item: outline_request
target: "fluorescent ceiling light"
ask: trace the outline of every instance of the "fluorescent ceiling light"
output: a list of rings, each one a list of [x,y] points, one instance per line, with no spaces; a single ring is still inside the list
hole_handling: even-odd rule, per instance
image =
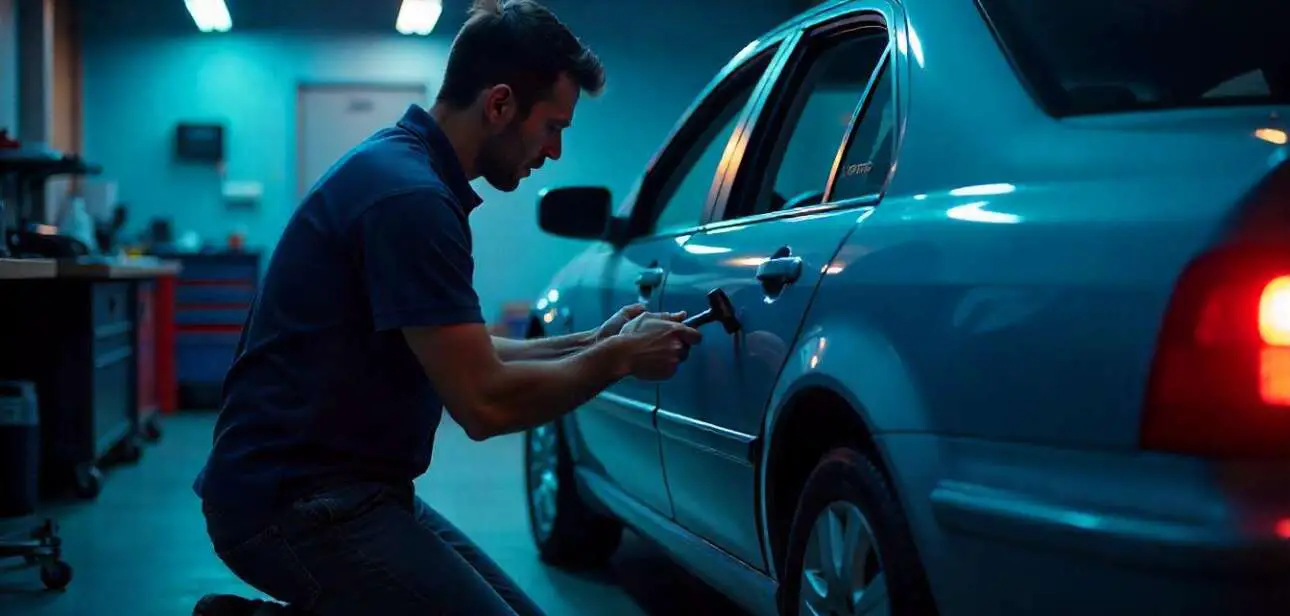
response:
[[[228,32],[232,26],[232,21],[224,0],[185,0],[186,6],[200,31],[205,32]]]
[[[442,14],[442,0],[403,0],[396,22],[396,30],[402,34],[413,35],[426,35],[430,34]]]

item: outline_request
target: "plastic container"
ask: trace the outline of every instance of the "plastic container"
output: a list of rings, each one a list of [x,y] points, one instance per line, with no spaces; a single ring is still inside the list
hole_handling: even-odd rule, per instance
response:
[[[41,434],[40,436],[39,415],[35,384],[24,381],[0,381],[0,517],[17,517],[31,515],[36,509],[38,496]]]

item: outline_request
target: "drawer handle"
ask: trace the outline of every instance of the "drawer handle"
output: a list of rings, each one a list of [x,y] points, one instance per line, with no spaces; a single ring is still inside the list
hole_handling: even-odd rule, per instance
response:
[[[116,350],[95,358],[95,369],[102,369],[123,361],[129,358],[133,355],[133,349],[129,347],[121,347]]]
[[[95,327],[94,332],[95,337],[100,339],[130,332],[133,328],[133,325],[127,321],[117,323],[102,325]]]

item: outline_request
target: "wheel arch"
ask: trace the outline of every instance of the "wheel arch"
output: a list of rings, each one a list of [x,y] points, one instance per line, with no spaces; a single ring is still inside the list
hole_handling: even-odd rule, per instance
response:
[[[886,460],[874,437],[874,432],[860,402],[837,381],[825,375],[810,375],[797,382],[785,396],[773,418],[761,463],[761,496],[759,504],[763,530],[764,549],[772,576],[776,577],[783,568],[789,533],[800,493],[809,475],[820,458],[831,449],[842,446],[854,446],[870,457],[890,481]]]

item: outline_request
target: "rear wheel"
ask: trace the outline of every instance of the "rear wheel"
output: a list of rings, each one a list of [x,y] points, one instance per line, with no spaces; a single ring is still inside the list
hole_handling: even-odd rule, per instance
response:
[[[790,533],[784,577],[781,582],[780,613],[786,616],[846,616],[857,615],[928,616],[937,614],[927,581],[902,511],[884,476],[866,456],[850,448],[837,448],[823,456],[804,486]]]
[[[573,463],[562,427],[557,421],[527,431],[525,437],[525,461],[527,501],[531,532],[542,560],[550,564],[567,568],[583,568],[603,566],[616,550],[621,540],[622,526],[620,522],[592,510],[582,499],[575,484]]]

